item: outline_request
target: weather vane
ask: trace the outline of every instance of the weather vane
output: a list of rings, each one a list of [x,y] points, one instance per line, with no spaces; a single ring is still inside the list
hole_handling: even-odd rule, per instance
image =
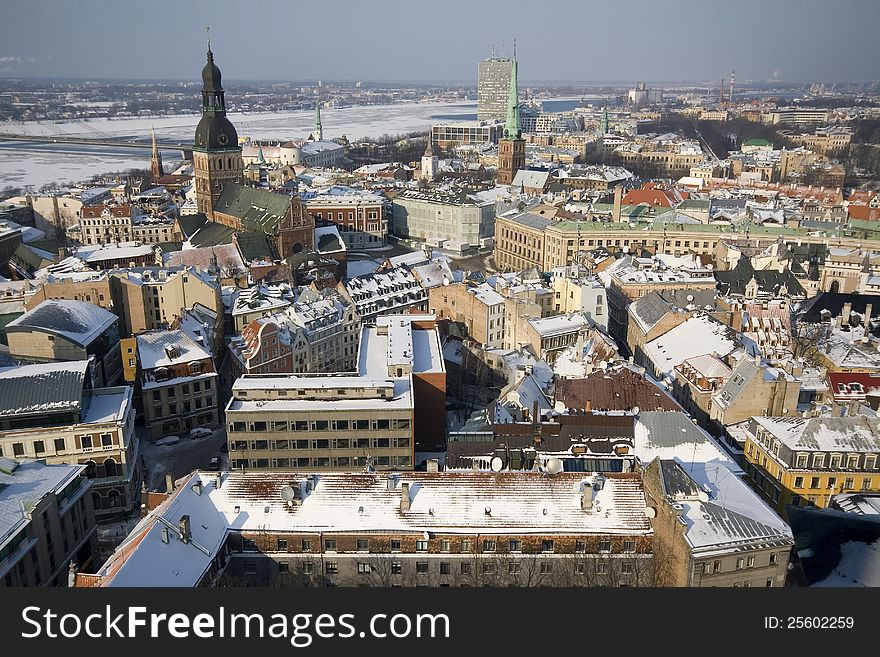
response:
[[[210,50],[210,28],[209,26],[205,26],[206,33],[207,39],[208,50]]]

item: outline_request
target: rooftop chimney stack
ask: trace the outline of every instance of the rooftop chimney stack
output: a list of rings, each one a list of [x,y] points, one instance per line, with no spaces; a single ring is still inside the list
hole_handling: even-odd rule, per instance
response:
[[[583,511],[587,512],[592,510],[593,506],[593,485],[588,482],[584,482],[581,497],[581,506]]]
[[[166,489],[166,493],[171,493],[174,489],[174,482],[172,473],[167,472],[165,476]]]
[[[433,472],[435,473],[439,471],[439,459],[427,459],[426,466],[427,472]]]
[[[870,328],[870,323],[872,311],[872,304],[868,303],[866,306],[863,321],[863,327],[864,331],[863,340],[866,344],[869,342]]]
[[[407,482],[402,482],[401,487],[400,512],[409,512],[411,504],[410,495],[410,484]]]
[[[851,302],[845,302],[842,311],[841,324],[844,326],[849,326],[850,322],[850,318],[852,305]]]
[[[186,544],[190,542],[191,536],[190,516],[187,513],[180,518],[178,525],[181,541]]]

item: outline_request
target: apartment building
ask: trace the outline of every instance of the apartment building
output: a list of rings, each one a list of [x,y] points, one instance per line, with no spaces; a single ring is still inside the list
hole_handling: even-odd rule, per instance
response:
[[[653,582],[652,527],[645,511],[645,495],[638,474],[619,473],[596,477],[583,473],[561,473],[551,476],[533,472],[302,473],[234,471],[230,473],[196,472],[179,481],[169,498],[153,509],[138,529],[97,573],[77,575],[77,586],[215,586],[276,583],[291,586],[648,586]],[[204,526],[197,519],[206,515],[222,520]],[[206,552],[196,546],[213,546]]]
[[[153,440],[169,435],[184,434],[197,427],[218,427],[218,400],[219,394],[215,367],[207,343],[198,344],[185,330],[177,329],[146,331],[129,340],[135,343],[138,368],[137,381],[147,434]]]
[[[296,333],[301,332],[308,346],[305,372],[352,372],[356,366],[360,328],[360,320],[355,309],[355,305],[337,290],[325,290],[319,293],[307,287],[300,294],[296,301],[286,308],[285,314],[291,325],[291,332]]]
[[[713,439],[681,412],[640,412],[636,420],[633,452],[638,459],[644,482],[647,504],[653,511],[652,525],[655,535],[655,568],[659,585],[697,587],[781,587],[785,585],[791,550],[794,544],[791,530],[781,517],[746,483],[742,470]]]
[[[569,313],[578,312],[582,313],[592,320],[602,331],[607,332],[608,328],[608,308],[605,285],[596,276],[592,275],[583,267],[575,265],[567,267],[558,267],[553,269],[551,273],[551,284],[554,294],[554,311],[562,313]]]
[[[504,119],[497,121],[493,120],[461,121],[437,124],[432,126],[432,143],[440,148],[445,149],[463,145],[471,145],[475,146],[497,144],[503,135],[504,125]],[[508,90],[505,94],[505,116]]]
[[[755,486],[780,514],[784,515],[786,506],[811,506],[826,508],[835,494],[856,492],[869,493],[880,493],[880,472],[877,467],[880,453],[880,421],[863,416],[829,417],[753,417],[745,429],[745,458],[748,465],[748,473]]]
[[[226,416],[230,463],[234,469],[279,469],[364,470],[410,469],[413,465],[413,400],[411,378],[375,378],[349,375],[304,375],[244,375],[233,384],[232,396],[226,408]]]
[[[402,377],[411,379],[414,410],[415,450],[419,452],[444,451],[446,443],[446,370],[435,316],[430,314],[409,314],[378,317],[372,325],[364,324],[361,329],[358,357],[358,374],[363,377],[378,378],[390,377],[397,381]]]
[[[133,220],[142,213],[141,209],[128,203],[121,204],[106,204],[82,207],[80,215],[80,229],[83,243],[90,245],[112,244],[122,242],[129,242],[133,240],[132,228]]]
[[[231,357],[231,375],[236,378],[249,374],[301,373],[306,371],[306,364],[309,353],[309,347],[303,329],[292,329],[286,316],[279,313],[255,319],[242,330],[241,335],[232,337],[229,346]]]
[[[84,475],[85,465],[48,464],[39,461],[23,462],[0,456],[0,588],[35,586],[68,586],[69,564],[80,567],[90,564],[96,552],[97,544],[97,532],[91,494],[91,481]]]
[[[379,316],[426,310],[428,302],[428,294],[411,271],[403,266],[397,266],[379,272],[353,277],[340,286],[340,290],[354,305],[356,314],[363,324],[373,323]]]
[[[428,189],[424,190],[406,190],[396,196],[392,203],[392,232],[398,237],[415,239],[433,245],[461,251],[482,246],[482,241],[493,236],[495,209],[495,195],[493,191],[489,192],[458,190]]]
[[[794,416],[799,413],[798,406],[801,387],[800,379],[779,366],[775,366],[758,356],[741,358],[717,392],[712,395],[709,411],[710,419],[716,428],[721,430],[726,426],[738,423],[753,416]]]
[[[384,246],[387,238],[388,224],[385,211],[387,200],[380,194],[350,187],[332,186],[319,192],[305,201],[305,207],[313,217],[317,225],[322,225],[326,222],[336,225],[347,248],[360,250]]]
[[[510,58],[493,57],[478,62],[477,93],[477,118],[481,121],[504,121],[506,117],[511,75],[513,71],[514,63]]]
[[[235,333],[241,333],[245,327],[261,317],[281,313],[293,303],[297,296],[297,288],[286,282],[276,282],[272,283],[262,283],[243,290],[236,291],[231,312]]]
[[[482,344],[491,347],[500,347],[504,341],[505,318],[505,299],[487,283],[472,285],[463,283],[430,287],[428,304],[430,312],[441,318],[463,323],[468,327],[468,337]]]
[[[122,373],[119,346],[119,321],[116,315],[92,303],[81,301],[57,300],[47,300],[7,324],[5,329],[8,341],[10,354],[21,361],[38,363],[94,359],[94,385],[101,387],[118,384]]]
[[[97,519],[109,518],[131,509],[138,499],[141,480],[139,448],[134,426],[133,392],[129,386],[102,388],[91,388],[90,361],[71,362],[31,365],[0,369],[0,455],[13,459],[39,459],[51,464],[85,465],[85,476],[92,480],[92,500]]]

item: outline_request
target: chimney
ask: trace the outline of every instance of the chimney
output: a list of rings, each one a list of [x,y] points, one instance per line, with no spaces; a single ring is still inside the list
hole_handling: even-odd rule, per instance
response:
[[[77,567],[75,562],[71,561],[69,564],[68,577],[68,587],[76,587],[76,579]]]
[[[848,326],[850,322],[850,317],[852,305],[851,302],[846,302],[843,307],[842,312],[842,316],[841,321],[843,326]]]
[[[410,496],[410,485],[408,482],[401,483],[401,487],[400,512],[406,512],[410,510],[411,503]]]
[[[537,399],[533,401],[532,416],[532,421],[534,425],[539,425],[541,421],[539,405],[539,401]]]
[[[178,525],[180,536],[181,541],[186,544],[190,542],[191,536],[190,517],[187,513],[180,518]]]
[[[165,474],[166,492],[170,494],[174,489],[174,482],[172,473],[168,472]]]
[[[623,189],[623,185],[618,185],[615,189],[614,195],[612,221],[614,222],[620,222],[621,220]]]
[[[863,321],[863,327],[864,331],[863,340],[866,344],[869,342],[870,328],[870,323],[872,311],[872,304],[868,303],[866,306]]]
[[[593,485],[587,481],[582,484],[581,503],[582,510],[586,512],[591,511],[593,506]]]
[[[392,492],[396,490],[397,484],[401,478],[398,474],[392,474],[388,476],[386,486],[387,484],[387,491]]]
[[[591,413],[592,409],[591,408],[591,400],[585,400],[584,405],[584,409],[585,413]]]
[[[427,472],[435,472],[435,473],[439,471],[439,459],[427,459],[426,466]]]

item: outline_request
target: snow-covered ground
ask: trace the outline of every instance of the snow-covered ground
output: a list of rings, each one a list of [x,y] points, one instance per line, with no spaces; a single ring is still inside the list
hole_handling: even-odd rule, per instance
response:
[[[133,168],[149,168],[149,151],[145,149],[86,147],[56,144],[0,143],[0,188],[9,185],[38,187],[44,184],[59,181],[67,182],[85,180],[96,174]],[[322,125],[325,138],[331,139],[345,135],[351,140],[425,130],[438,120],[434,116],[472,115],[477,105],[473,102],[440,103],[433,102],[322,109]],[[61,122],[0,122],[0,132],[17,134],[81,136],[95,138],[139,138],[147,141],[154,126],[159,140],[192,143],[194,129],[201,116],[191,115]],[[314,129],[314,112],[310,110],[288,112],[248,114],[234,113],[229,115],[240,136],[258,139],[289,139],[306,137]],[[180,158],[180,153],[170,151],[162,154],[167,166]]]

